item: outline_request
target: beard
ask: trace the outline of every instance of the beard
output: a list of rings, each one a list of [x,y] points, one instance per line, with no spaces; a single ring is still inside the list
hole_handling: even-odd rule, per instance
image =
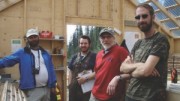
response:
[[[81,51],[81,52],[85,53],[89,51],[89,47],[80,47]]]
[[[150,31],[150,30],[152,26],[152,22],[153,24],[152,20],[152,18],[149,24],[145,22],[140,23],[139,22],[138,27],[142,32],[146,32]]]
[[[109,49],[112,45],[103,45],[102,43],[102,45],[104,49],[105,50]]]
[[[39,44],[39,40],[34,41],[30,42],[28,40],[28,42],[31,48],[37,47]]]
[[[113,43],[109,45],[104,45],[106,44],[101,43],[105,51],[106,50],[107,50],[112,47],[115,43],[114,41]]]

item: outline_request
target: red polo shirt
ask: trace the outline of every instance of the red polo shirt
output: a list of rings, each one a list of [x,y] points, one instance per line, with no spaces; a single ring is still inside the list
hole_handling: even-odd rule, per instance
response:
[[[93,95],[98,99],[101,100],[107,100],[114,96],[114,95],[111,96],[106,93],[107,87],[110,82],[115,76],[120,74],[120,66],[123,61],[124,61],[128,54],[127,50],[124,48],[117,45],[115,45],[111,47],[105,55],[104,49],[99,52],[98,53],[96,57],[96,62],[95,67],[94,69],[96,74],[95,77],[95,81],[94,86],[92,90]],[[123,91],[121,85],[121,84],[117,87],[116,92],[116,94],[122,94],[119,92]]]

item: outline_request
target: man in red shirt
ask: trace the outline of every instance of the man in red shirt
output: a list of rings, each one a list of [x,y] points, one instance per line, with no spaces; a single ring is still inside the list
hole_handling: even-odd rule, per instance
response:
[[[90,101],[120,101],[120,99],[124,97],[125,91],[125,81],[121,79],[129,78],[129,74],[121,74],[120,71],[120,66],[121,64],[124,60],[127,57],[128,53],[126,49],[117,45],[114,37],[115,31],[111,29],[107,28],[105,28],[100,32],[99,37],[101,43],[104,49],[98,52],[98,53],[96,57],[96,63],[94,68],[95,74],[95,82],[92,91],[90,99]]]

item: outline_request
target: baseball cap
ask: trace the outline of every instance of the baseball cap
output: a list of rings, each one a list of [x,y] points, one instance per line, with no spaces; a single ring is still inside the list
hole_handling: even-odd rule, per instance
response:
[[[39,33],[37,29],[29,29],[26,34],[26,37],[28,37],[32,35],[39,35]]]
[[[101,34],[108,33],[113,36],[114,36],[115,32],[113,29],[109,28],[105,28],[100,31],[99,36],[101,36],[103,35]]]

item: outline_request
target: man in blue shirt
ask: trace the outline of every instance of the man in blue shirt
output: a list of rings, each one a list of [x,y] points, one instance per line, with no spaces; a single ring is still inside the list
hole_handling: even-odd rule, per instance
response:
[[[49,101],[50,99],[50,88],[54,89],[55,87],[56,82],[56,78],[53,64],[52,63],[51,57],[46,50],[39,46],[39,33],[37,29],[29,29],[26,34],[27,44],[27,46],[13,53],[12,54],[1,59],[0,60],[0,68],[11,67],[19,63],[20,81],[19,87],[25,92],[28,101]]]

